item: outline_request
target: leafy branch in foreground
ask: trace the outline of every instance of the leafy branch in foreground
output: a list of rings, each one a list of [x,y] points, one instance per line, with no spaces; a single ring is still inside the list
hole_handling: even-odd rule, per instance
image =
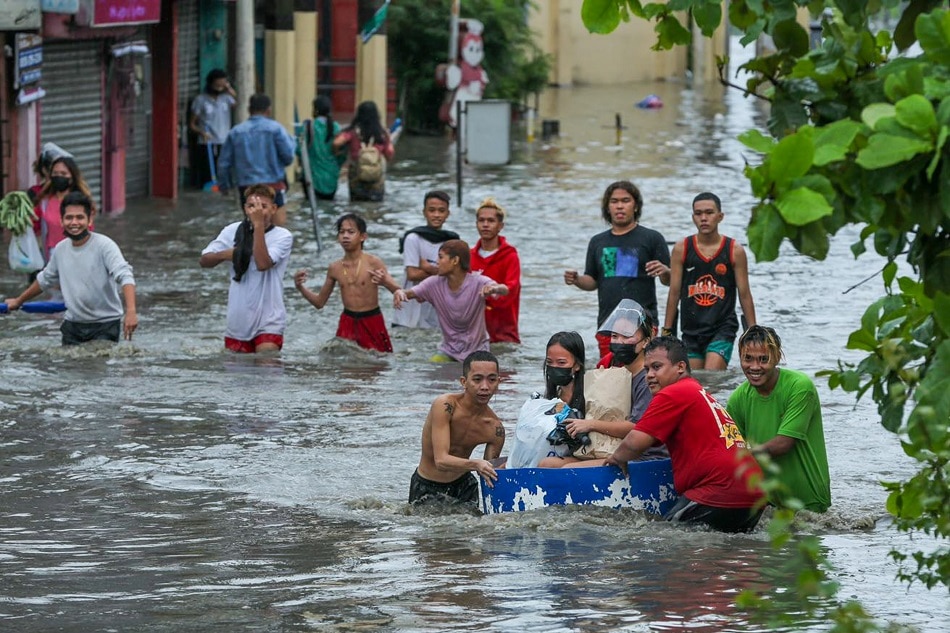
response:
[[[840,363],[836,371],[826,371],[830,386],[855,393],[858,399],[870,392],[885,428],[896,435],[906,453],[917,461],[918,472],[907,481],[887,483],[887,508],[899,529],[932,538],[935,546],[927,552],[890,553],[901,565],[898,577],[908,582],[918,581],[930,588],[950,585],[950,343],[950,90],[950,14],[939,0],[812,0],[734,0],[727,5],[730,24],[741,32],[744,45],[764,34],[771,36],[776,51],[753,58],[738,70],[751,73],[742,90],[771,100],[768,134],[752,129],[739,137],[743,144],[762,155],[759,165],[747,165],[745,172],[756,200],[748,229],[749,244],[759,261],[775,260],[785,238],[801,253],[822,260],[828,253],[830,237],[849,224],[862,227],[858,241],[851,248],[857,258],[870,246],[888,262],[881,273],[884,296],[867,308],[846,346],[866,354],[858,364]],[[723,22],[719,0],[677,0],[644,3],[637,0],[584,0],[582,17],[590,31],[607,33],[632,16],[654,21],[657,50],[690,43],[690,21],[707,37]],[[821,18],[823,41],[811,49],[808,31],[796,20],[800,7]],[[874,16],[884,10],[900,17],[893,32],[874,28]],[[908,263],[913,275],[897,278],[900,258]],[[919,45],[919,54],[907,54],[913,44]]]

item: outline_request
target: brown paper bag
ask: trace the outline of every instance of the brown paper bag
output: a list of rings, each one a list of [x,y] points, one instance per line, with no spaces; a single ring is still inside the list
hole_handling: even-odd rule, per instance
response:
[[[632,375],[623,367],[600,368],[585,373],[584,388],[586,404],[585,419],[626,420],[630,412],[631,403]],[[582,447],[573,453],[574,457],[581,459],[596,459],[608,457],[621,444],[622,440],[594,431],[589,433],[591,444]]]

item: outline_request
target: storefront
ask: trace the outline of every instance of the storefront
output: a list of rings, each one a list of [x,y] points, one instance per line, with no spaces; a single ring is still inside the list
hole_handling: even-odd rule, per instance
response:
[[[124,211],[127,199],[150,196],[152,88],[151,81],[151,24],[160,20],[160,0],[100,0],[94,3],[80,2],[76,13],[45,13],[43,24],[43,86],[45,94],[40,102],[39,143],[54,142],[74,155],[100,209],[105,212]]]
[[[42,101],[40,125],[41,143],[53,142],[72,154],[93,194],[97,207],[109,210],[103,201],[104,109],[104,81],[106,64],[105,41],[98,39],[75,41],[48,41],[44,43],[44,86],[46,94]]]

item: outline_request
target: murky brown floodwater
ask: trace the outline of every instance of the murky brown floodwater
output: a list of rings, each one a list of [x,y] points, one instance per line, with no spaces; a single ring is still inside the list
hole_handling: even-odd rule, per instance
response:
[[[438,334],[396,331],[394,356],[381,358],[332,340],[340,308],[338,294],[318,313],[285,283],[290,322],[281,358],[238,357],[221,352],[228,275],[196,266],[200,250],[235,213],[236,207],[208,194],[191,193],[175,205],[154,201],[134,205],[125,215],[97,220],[97,229],[115,238],[136,267],[141,324],[133,344],[61,350],[56,317],[19,314],[0,318],[0,631],[440,631],[763,630],[732,604],[741,588],[789,587],[795,580],[785,554],[771,552],[764,526],[751,535],[732,536],[676,530],[633,513],[571,507],[491,517],[411,515],[405,504],[409,478],[418,460],[419,430],[433,396],[456,387],[457,367],[429,364]],[[507,376],[494,405],[512,431],[520,403],[540,386],[544,342],[557,329],[578,329],[593,348],[596,296],[563,285],[562,268],[582,266],[588,237],[601,230],[598,201],[606,183],[623,176],[640,184],[646,200],[643,222],[673,240],[692,231],[688,207],[695,192],[711,188],[725,201],[724,233],[743,237],[752,201],[741,173],[744,149],[733,137],[762,118],[737,94],[703,96],[678,84],[603,89],[578,88],[545,94],[541,115],[561,120],[562,139],[526,148],[519,138],[511,166],[467,171],[464,209],[455,208],[447,226],[474,240],[474,203],[490,193],[511,210],[506,232],[523,261],[522,345],[496,348]],[[843,597],[861,599],[876,616],[943,632],[950,617],[947,593],[896,584],[887,550],[916,546],[882,520],[885,495],[877,482],[909,476],[913,468],[894,439],[882,430],[871,407],[821,383],[835,506],[812,524],[837,570]],[[852,355],[842,348],[864,307],[881,292],[875,281],[841,294],[880,266],[873,257],[854,262],[848,248],[856,232],[837,237],[827,262],[812,262],[785,249],[779,262],[752,265],[751,281],[760,320],[779,328],[790,366],[814,373]],[[420,222],[422,191],[439,185],[454,191],[452,147],[443,139],[405,138],[400,142],[385,204],[354,206],[371,221],[369,249],[397,269],[397,236]],[[317,284],[338,253],[327,218],[351,206],[340,202],[323,212],[324,253],[318,255],[299,193],[290,218],[296,240],[291,267],[311,267]],[[743,379],[735,365],[723,375],[699,377],[723,398]],[[651,91],[667,103],[661,111],[639,111],[632,105]],[[0,272],[0,296],[20,291],[21,275]],[[624,142],[615,146],[614,112],[623,112]],[[825,629],[824,623],[802,621],[795,629]]]

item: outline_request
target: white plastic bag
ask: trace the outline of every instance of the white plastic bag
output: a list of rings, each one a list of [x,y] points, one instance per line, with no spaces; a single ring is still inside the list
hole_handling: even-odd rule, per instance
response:
[[[9,245],[8,260],[11,270],[18,272],[31,273],[42,269],[45,263],[36,238],[32,230],[28,230],[21,234],[13,236]]]
[[[548,456],[566,456],[570,454],[569,448],[565,445],[552,446],[547,439],[548,434],[555,428],[556,424],[553,408],[562,401],[558,399],[528,399],[521,408],[515,430],[515,441],[505,468],[515,468],[536,467],[541,459]]]

